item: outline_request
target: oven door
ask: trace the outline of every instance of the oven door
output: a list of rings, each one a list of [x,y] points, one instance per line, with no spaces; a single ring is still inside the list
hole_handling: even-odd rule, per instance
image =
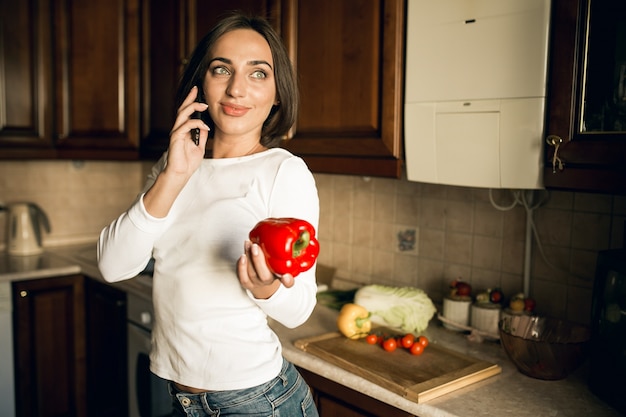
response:
[[[172,404],[168,390],[167,381],[153,374],[149,368],[150,363],[149,354],[151,344],[149,331],[130,322],[128,324],[128,348],[129,380],[129,417],[162,417],[171,416],[172,410]]]

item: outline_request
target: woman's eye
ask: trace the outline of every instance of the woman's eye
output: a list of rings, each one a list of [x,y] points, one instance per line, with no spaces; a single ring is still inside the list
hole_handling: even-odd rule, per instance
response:
[[[217,75],[228,75],[229,73],[229,71],[224,67],[217,67],[213,68],[212,72]]]
[[[261,79],[266,78],[266,76],[267,76],[265,72],[260,70],[259,70],[252,72],[252,78]]]

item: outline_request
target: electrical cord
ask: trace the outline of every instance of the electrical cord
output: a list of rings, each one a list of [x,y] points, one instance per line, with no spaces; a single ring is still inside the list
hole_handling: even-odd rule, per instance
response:
[[[490,201],[493,207],[501,211],[508,211],[519,205],[523,206],[526,212],[528,222],[530,226],[534,239],[537,244],[537,249],[543,260],[547,265],[553,269],[576,277],[585,281],[591,281],[591,278],[577,274],[553,264],[547,257],[536,226],[533,215],[535,209],[539,208],[549,200],[550,194],[548,190],[511,190],[513,197],[513,202],[507,206],[503,206],[496,203],[493,196],[493,189],[489,189],[489,195]],[[533,204],[529,200],[528,194],[532,197],[531,201],[534,200],[534,195],[535,191],[543,191],[543,197]]]

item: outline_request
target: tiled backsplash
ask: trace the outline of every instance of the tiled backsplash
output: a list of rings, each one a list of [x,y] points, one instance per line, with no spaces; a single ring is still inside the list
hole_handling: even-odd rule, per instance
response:
[[[510,190],[494,190],[491,198],[487,189],[446,186],[388,179],[325,175],[317,175],[322,214],[320,227],[321,261],[338,268],[337,275],[346,287],[367,283],[386,283],[396,285],[412,285],[423,289],[437,302],[441,302],[450,282],[460,277],[471,283],[475,290],[500,287],[507,296],[523,291],[527,223],[526,209],[519,204],[508,210],[497,210],[491,201],[502,208],[513,205],[513,196]],[[530,278],[530,295],[536,299],[539,312],[584,323],[589,321],[593,281],[597,250],[623,247],[626,197],[583,193],[534,191],[535,203],[546,200],[531,214],[541,245],[533,238],[529,270]],[[408,230],[416,230],[416,243],[414,249],[403,251],[401,234]]]
[[[144,180],[143,167],[142,163],[132,162],[114,162],[26,161],[14,162],[0,161],[0,204],[25,201],[34,202],[41,206],[50,219],[51,233],[45,237],[44,244],[55,245],[89,240],[94,241],[102,228],[116,217],[132,202]],[[5,243],[6,215],[0,213],[0,242]]]
[[[368,283],[417,286],[424,289],[436,302],[440,302],[451,280],[460,277],[471,283],[476,290],[500,286],[507,295],[522,291],[527,217],[525,209],[520,204],[507,211],[497,210],[491,203],[488,190],[417,183],[401,180],[316,174],[321,206],[319,234],[322,249],[320,262],[337,268],[336,278],[340,285],[348,287]],[[551,191],[547,202],[533,212],[533,217],[546,261],[534,239],[530,267],[530,295],[535,298],[540,312],[581,322],[588,322],[596,254],[598,250],[623,246],[624,224],[626,217],[626,197],[619,196]],[[1,161],[0,166],[0,202],[33,201],[40,205],[51,219],[52,231],[46,238],[45,245],[57,245],[95,239],[102,228],[129,206],[142,185],[151,163],[139,162]],[[513,201],[511,191],[493,190],[493,201],[500,206],[510,206]],[[6,223],[4,214],[0,214],[0,246],[5,243]],[[538,201],[545,193],[535,192]]]

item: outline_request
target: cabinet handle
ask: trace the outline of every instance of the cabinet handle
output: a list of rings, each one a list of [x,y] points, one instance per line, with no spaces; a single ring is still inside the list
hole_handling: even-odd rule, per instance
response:
[[[24,290],[20,291],[20,297],[22,297],[23,298],[28,296],[28,291]]]
[[[563,171],[565,164],[558,156],[559,148],[563,141],[559,136],[555,135],[550,135],[546,137],[546,141],[550,146],[554,146],[555,148],[552,160],[553,173],[556,173],[557,165],[559,171]]]

